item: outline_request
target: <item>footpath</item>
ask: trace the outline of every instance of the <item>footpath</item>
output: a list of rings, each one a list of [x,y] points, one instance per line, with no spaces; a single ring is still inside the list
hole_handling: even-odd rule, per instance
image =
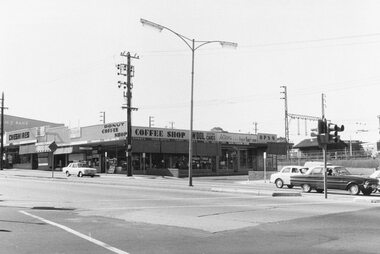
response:
[[[289,194],[289,190],[285,189],[275,189],[274,184],[270,184],[268,180],[258,180],[248,181],[248,176],[225,176],[203,177],[193,177],[193,186],[189,187],[188,182],[188,178],[180,178],[163,176],[145,175],[136,175],[129,177],[124,174],[113,174],[99,173],[94,177],[84,177],[80,178],[75,176],[68,177],[61,171],[32,170],[28,169],[5,169],[0,172],[0,178],[12,178],[29,179],[78,183],[106,184],[111,185],[121,185],[125,186],[132,185],[144,185],[153,186],[159,188],[171,188],[190,189],[205,191],[239,193],[244,193],[259,196],[271,196],[275,192],[281,192],[285,195],[300,196],[299,191],[292,191],[293,194]]]
[[[67,177],[62,171],[51,171],[22,169],[5,169],[0,172],[0,178],[34,179],[44,181],[56,181],[69,183],[94,184],[128,186],[148,186],[154,188],[168,188],[186,190],[209,191],[216,192],[244,194],[256,196],[289,197],[310,197],[322,200],[324,195],[313,193],[302,193],[301,189],[297,188],[289,189],[287,188],[277,189],[273,183],[269,183],[269,180],[248,180],[248,176],[225,176],[203,177],[193,177],[193,186],[189,187],[188,182],[188,178],[182,178],[168,177],[149,175],[136,175],[129,177],[124,174],[108,174],[102,173],[98,174],[94,177],[83,177],[81,178],[74,176]],[[355,202],[380,203],[380,193],[373,194],[370,196],[352,196],[344,191],[334,191],[332,192],[339,195],[329,195],[330,199],[340,199],[351,200]]]

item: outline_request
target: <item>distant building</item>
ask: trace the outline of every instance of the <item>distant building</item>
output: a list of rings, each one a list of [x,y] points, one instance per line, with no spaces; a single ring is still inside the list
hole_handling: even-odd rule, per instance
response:
[[[8,115],[4,115],[4,132],[8,132],[23,129],[33,128],[35,127],[48,126],[53,127],[64,126],[64,124],[55,123],[37,120],[26,118]]]

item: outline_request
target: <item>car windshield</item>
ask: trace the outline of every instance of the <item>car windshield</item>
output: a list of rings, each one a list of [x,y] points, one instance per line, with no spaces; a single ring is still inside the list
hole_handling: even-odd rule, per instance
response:
[[[346,168],[342,167],[338,167],[334,168],[334,171],[336,175],[350,175],[350,173]]]

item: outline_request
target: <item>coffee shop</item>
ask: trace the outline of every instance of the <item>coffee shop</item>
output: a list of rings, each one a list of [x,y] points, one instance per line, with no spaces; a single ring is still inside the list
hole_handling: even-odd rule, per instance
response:
[[[61,126],[51,128],[47,126],[14,131],[6,134],[6,155],[12,157],[13,167],[35,169],[42,169],[61,168],[74,161],[84,161],[90,166],[96,168],[99,173],[124,173],[126,169],[126,139],[127,133],[126,122],[118,122],[73,128]],[[264,152],[267,156],[267,169],[276,168],[276,155],[286,153],[284,143],[279,143],[275,134],[260,133],[256,134],[249,134],[212,131],[201,131],[195,130],[193,134],[193,152],[192,163],[194,175],[212,175],[243,174],[250,170],[262,171],[264,167]],[[189,150],[189,131],[180,129],[154,128],[139,126],[132,126],[132,165],[134,174],[152,174],[182,176],[186,176],[189,162],[188,154]],[[48,146],[53,142],[58,146],[53,153]]]

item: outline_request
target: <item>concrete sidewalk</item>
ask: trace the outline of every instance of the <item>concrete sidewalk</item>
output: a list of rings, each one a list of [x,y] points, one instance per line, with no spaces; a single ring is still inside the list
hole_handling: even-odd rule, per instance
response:
[[[49,181],[63,181],[83,183],[104,184],[111,184],[124,185],[127,183],[139,185],[143,184],[155,187],[180,188],[183,189],[219,192],[238,193],[243,193],[262,196],[262,195],[271,196],[274,190],[268,189],[270,185],[268,180],[265,184],[263,180],[248,181],[246,176],[194,177],[193,178],[193,187],[188,187],[188,178],[180,178],[163,176],[145,175],[136,175],[129,177],[124,174],[111,174],[99,173],[94,177],[85,177],[81,178],[73,176],[68,177],[61,171],[55,171],[23,169],[6,169],[0,172],[0,177],[24,178],[44,180]]]

